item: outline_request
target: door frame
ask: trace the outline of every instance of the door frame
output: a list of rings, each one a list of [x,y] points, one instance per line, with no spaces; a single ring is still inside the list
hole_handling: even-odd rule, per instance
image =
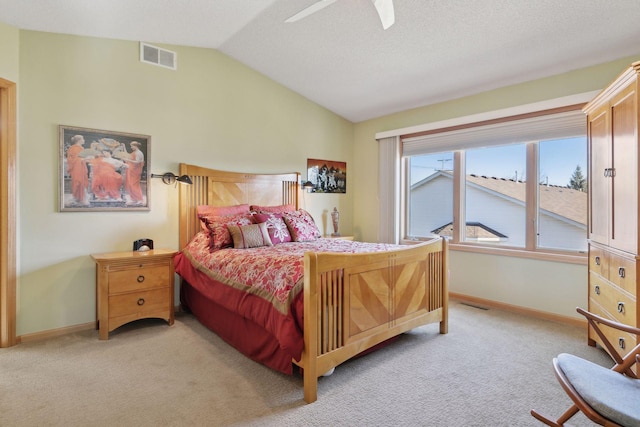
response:
[[[16,333],[16,197],[17,175],[16,149],[17,119],[16,83],[0,78],[0,347],[9,347],[17,344]]]

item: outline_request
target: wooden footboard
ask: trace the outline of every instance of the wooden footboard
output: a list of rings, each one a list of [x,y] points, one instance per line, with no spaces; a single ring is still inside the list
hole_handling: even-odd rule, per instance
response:
[[[444,239],[435,239],[429,242],[411,246],[399,251],[359,254],[305,253],[304,312],[304,350],[301,361],[297,362],[304,370],[304,399],[308,404],[317,400],[317,379],[326,372],[352,357],[390,338],[419,326],[431,323],[440,322],[440,333],[447,333],[448,305],[448,273],[447,244]]]

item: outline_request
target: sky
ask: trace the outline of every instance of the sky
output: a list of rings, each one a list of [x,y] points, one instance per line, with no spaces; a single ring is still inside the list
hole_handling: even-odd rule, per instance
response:
[[[564,186],[568,185],[574,172],[579,164],[585,180],[587,176],[587,148],[586,137],[563,139],[564,140],[544,141],[539,143],[540,169],[539,173],[540,181],[553,185]],[[522,179],[526,173],[526,148],[524,143],[504,146],[469,150],[466,151],[467,174],[484,175],[490,177],[513,179]],[[453,166],[453,152],[411,157],[411,180],[412,184],[430,175],[439,170],[451,170]]]

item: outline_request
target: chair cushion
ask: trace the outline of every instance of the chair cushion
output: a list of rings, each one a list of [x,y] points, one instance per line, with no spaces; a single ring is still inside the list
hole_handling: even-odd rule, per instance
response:
[[[563,353],[557,356],[558,367],[562,370],[569,381],[580,395],[593,409],[604,417],[624,426],[640,426],[640,380],[634,379],[575,356]]]

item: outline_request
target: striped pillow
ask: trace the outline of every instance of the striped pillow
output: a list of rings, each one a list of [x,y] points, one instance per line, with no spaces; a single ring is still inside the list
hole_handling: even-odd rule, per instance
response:
[[[266,246],[273,246],[268,233],[266,223],[261,223],[259,224],[245,225],[241,226],[229,224],[227,226],[233,240],[234,249],[242,249]]]

